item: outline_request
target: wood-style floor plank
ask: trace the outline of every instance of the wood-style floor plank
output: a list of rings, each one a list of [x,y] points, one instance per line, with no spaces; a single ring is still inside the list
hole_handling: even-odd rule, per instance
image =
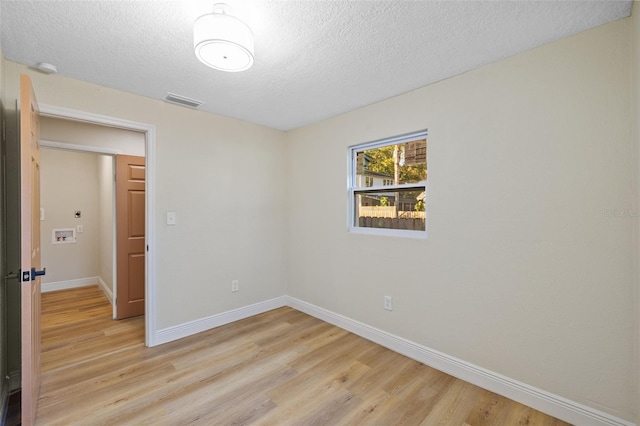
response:
[[[566,425],[559,420],[445,374],[315,318],[289,308],[278,309],[154,348],[144,347],[144,321],[142,317],[118,321],[112,320],[111,306],[97,285],[42,294],[42,383],[37,415],[38,425],[184,425],[471,425]]]

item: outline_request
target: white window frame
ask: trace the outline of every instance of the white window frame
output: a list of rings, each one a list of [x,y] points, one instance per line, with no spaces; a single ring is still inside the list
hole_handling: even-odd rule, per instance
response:
[[[428,198],[428,184],[411,184],[372,186],[373,187],[357,187],[357,153],[362,151],[398,144],[409,142],[421,139],[427,139],[427,129],[421,131],[359,144],[353,145],[348,148],[348,172],[347,187],[348,207],[347,212],[348,216],[347,220],[348,230],[350,233],[409,238],[427,238]],[[356,206],[355,205],[355,195],[359,192],[380,190],[385,192],[394,189],[423,189],[425,193],[425,231],[379,228],[375,228],[361,227],[356,224],[355,217]]]

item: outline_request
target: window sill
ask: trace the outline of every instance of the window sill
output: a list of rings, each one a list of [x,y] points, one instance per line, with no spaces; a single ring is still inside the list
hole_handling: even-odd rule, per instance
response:
[[[348,229],[349,233],[368,235],[380,236],[393,237],[405,238],[420,239],[427,239],[427,231],[404,230],[398,229],[372,228],[356,227],[355,226]]]

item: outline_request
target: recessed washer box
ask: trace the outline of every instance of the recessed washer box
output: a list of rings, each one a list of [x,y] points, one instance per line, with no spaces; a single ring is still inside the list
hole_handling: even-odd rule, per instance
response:
[[[52,244],[69,244],[76,243],[76,228],[65,228],[61,229],[52,229]]]

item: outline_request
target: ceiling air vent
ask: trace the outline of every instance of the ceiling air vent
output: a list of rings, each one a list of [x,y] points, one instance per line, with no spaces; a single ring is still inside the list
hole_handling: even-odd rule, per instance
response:
[[[194,99],[168,92],[165,98],[166,101],[172,103],[192,108],[198,108],[204,103]]]

